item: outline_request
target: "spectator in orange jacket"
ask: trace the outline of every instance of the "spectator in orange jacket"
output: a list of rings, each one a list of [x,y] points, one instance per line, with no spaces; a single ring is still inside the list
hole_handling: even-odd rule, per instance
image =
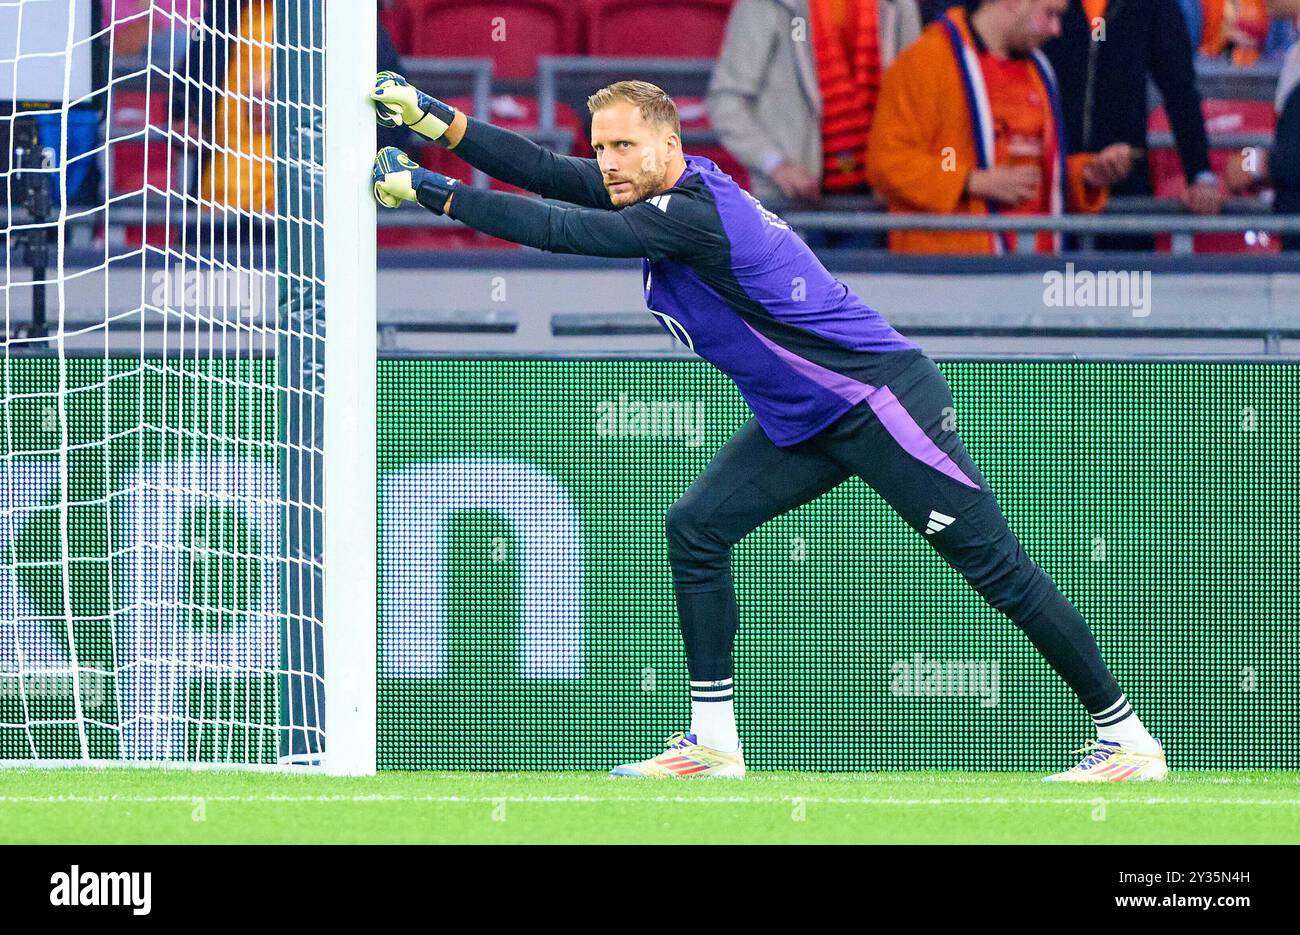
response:
[[[905,50],[885,74],[868,148],[867,177],[892,212],[967,214],[1060,214],[1065,211],[1098,212],[1104,207],[1108,188],[1131,170],[1133,153],[1127,144],[1114,144],[1097,153],[1067,155],[1054,76],[1039,47],[1058,32],[1067,0],[972,0],[964,7],[952,7]],[[1014,232],[954,231],[892,231],[890,249],[912,253],[999,253],[1017,248]],[[1035,250],[1048,253],[1059,249],[1060,238],[1048,232],[1036,234]]]

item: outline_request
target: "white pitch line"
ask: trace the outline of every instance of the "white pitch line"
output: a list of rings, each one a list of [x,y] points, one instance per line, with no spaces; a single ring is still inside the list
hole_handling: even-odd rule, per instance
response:
[[[1106,798],[1100,788],[1095,797],[1083,798],[962,797],[934,798],[783,796],[601,796],[490,795],[472,796],[442,795],[409,796],[403,795],[258,796],[204,795],[138,796],[113,795],[97,796],[60,795],[56,796],[0,796],[0,804],[101,804],[118,803],[147,804],[212,802],[245,803],[432,803],[467,804],[534,803],[578,804],[633,803],[684,804],[797,804],[932,806],[945,805],[1082,805],[1095,806],[1101,798],[1108,805],[1167,805],[1300,807],[1300,799],[1233,799],[1174,797],[1150,797],[1139,799]]]
[[[1037,777],[1034,773],[987,773],[975,775],[933,775],[922,772],[895,771],[867,773],[838,773],[788,772],[777,774],[751,773],[743,780],[746,787],[767,783],[798,782],[802,784],[845,783],[864,784],[888,783],[927,784],[968,784],[1021,786]],[[319,768],[294,766],[235,767],[225,764],[160,763],[136,764],[92,761],[88,764],[59,761],[57,768],[88,768],[107,773],[126,770],[161,769],[169,773],[188,772],[200,775],[214,771],[255,775],[264,772],[281,772],[299,775],[320,775]],[[1223,776],[1205,777],[1175,772],[1170,775],[1170,785],[1177,785],[1182,781],[1218,785],[1265,785],[1300,786],[1300,774],[1289,772],[1284,776]],[[620,782],[602,771],[527,771],[507,770],[475,774],[481,777],[491,776],[505,780],[530,779],[547,780],[577,777]],[[0,775],[40,775],[44,782],[54,765],[24,765],[24,761],[0,760]],[[431,782],[441,781],[441,774],[448,771],[430,770]],[[459,781],[459,777],[452,777],[449,781]]]
[[[813,774],[771,776],[750,774],[743,779],[747,785],[768,782],[785,782],[796,781],[809,784],[850,782],[863,784],[884,783],[932,784],[975,784],[988,785],[1004,783],[1010,785],[1019,786],[1036,778],[1036,774],[1024,774],[1012,776],[994,774],[987,776],[935,776],[913,773],[865,774],[840,774],[820,776]],[[1300,785],[1300,776],[1276,777],[1229,776],[1217,777],[1182,776],[1172,772],[1169,782],[1177,785],[1180,780],[1193,781],[1199,784],[1228,785]]]

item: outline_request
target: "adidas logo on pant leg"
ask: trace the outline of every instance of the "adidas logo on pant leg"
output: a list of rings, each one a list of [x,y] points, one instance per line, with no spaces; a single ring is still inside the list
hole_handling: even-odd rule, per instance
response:
[[[945,529],[953,523],[956,518],[940,512],[936,510],[931,510],[929,517],[927,527],[925,534],[930,535]]]

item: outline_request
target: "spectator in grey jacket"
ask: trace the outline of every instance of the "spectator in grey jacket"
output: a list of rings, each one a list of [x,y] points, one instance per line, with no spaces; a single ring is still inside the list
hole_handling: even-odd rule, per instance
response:
[[[711,122],[723,145],[750,170],[753,193],[774,206],[819,203],[824,192],[865,192],[865,140],[878,84],[878,76],[921,31],[917,0],[737,0],[732,11],[707,98]],[[843,131],[844,153],[826,153],[823,140],[834,140]],[[827,92],[833,96],[832,107],[824,106]],[[862,62],[868,62],[869,75],[862,74]],[[873,16],[877,29],[868,29]]]

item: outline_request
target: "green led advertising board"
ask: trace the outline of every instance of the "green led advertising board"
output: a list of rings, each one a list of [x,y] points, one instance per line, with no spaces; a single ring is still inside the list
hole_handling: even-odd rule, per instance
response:
[[[438,361],[389,361],[382,370],[380,450],[384,590],[381,599],[380,762],[390,767],[593,768],[655,752],[662,738],[689,725],[686,673],[676,626],[663,528],[663,515],[749,413],[728,380],[698,361]],[[1128,694],[1181,767],[1295,766],[1300,753],[1292,728],[1300,711],[1300,561],[1297,557],[1299,384],[1293,366],[1228,364],[949,363],[959,428],[1027,549],[1082,609]],[[1011,623],[989,607],[861,482],[853,478],[826,496],[757,530],[733,551],[741,619],[737,651],[737,709],[748,760],[753,767],[826,770],[929,768],[1045,769],[1061,766],[1089,732],[1085,714]]]
[[[382,360],[379,372],[379,763],[382,769],[597,769],[655,752],[668,734],[688,727],[689,706],[663,529],[664,514],[748,413],[730,381],[699,360]],[[1081,609],[1138,712],[1182,768],[1300,768],[1300,466],[1300,369],[1285,363],[943,363],[954,392],[958,427],[1027,550]],[[1054,769],[1088,736],[1088,718],[1011,623],[989,607],[862,483],[852,479],[814,503],[769,522],[733,550],[742,625],[737,642],[737,711],[748,763],[758,769]],[[121,727],[143,703],[112,672],[135,599],[124,592],[138,470],[207,453],[214,418],[230,437],[219,452],[236,484],[274,485],[275,367],[259,362],[139,366],[139,361],[68,360],[67,382],[70,597],[65,603],[57,474],[56,361],[10,360],[5,371],[10,522],[4,527],[8,634],[65,654],[69,607],[79,655],[109,673],[94,685],[92,756],[118,756],[134,735]],[[215,558],[179,578],[175,626],[225,634],[250,660],[273,659],[274,577],[260,558],[280,542],[275,517],[233,503],[184,502],[179,535],[219,543]],[[197,726],[173,740],[189,757],[273,759],[277,709],[273,684],[187,686]],[[48,723],[34,740],[5,670],[15,662],[0,649],[0,757],[68,756],[73,727]],[[204,733],[202,712],[241,724],[238,732]],[[40,700],[47,721],[72,707],[56,690]]]

